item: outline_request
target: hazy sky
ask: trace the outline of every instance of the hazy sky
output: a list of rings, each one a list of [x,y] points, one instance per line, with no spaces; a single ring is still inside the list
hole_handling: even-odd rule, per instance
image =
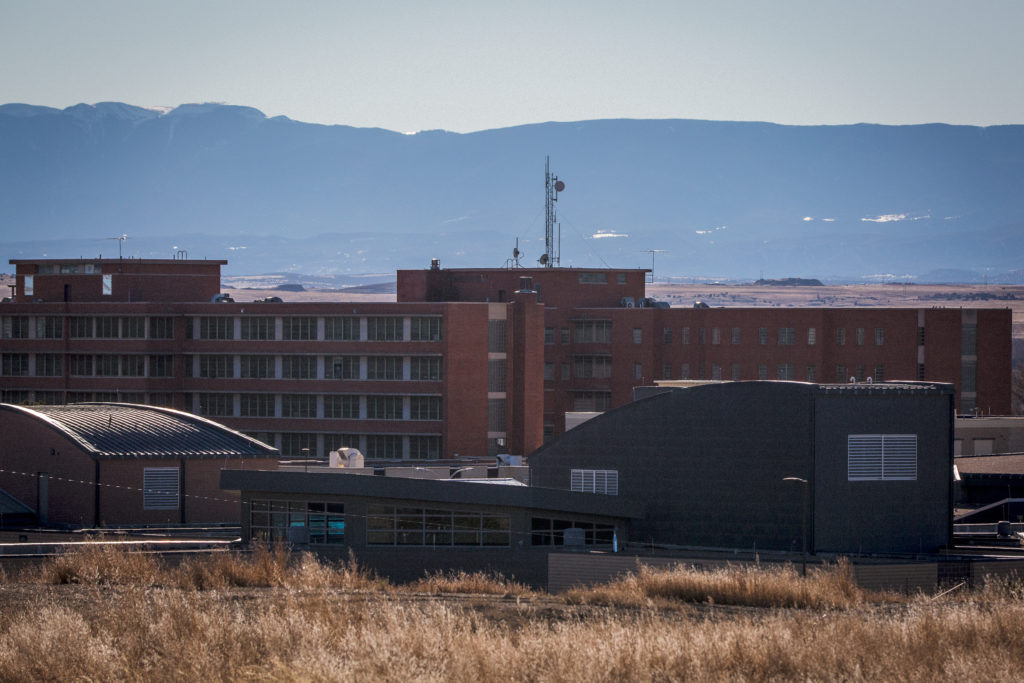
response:
[[[940,122],[983,125],[1024,122],[1024,0],[715,0],[445,1],[339,0],[320,2],[181,0],[0,0],[0,103],[16,102],[63,107],[81,102],[118,101],[151,107],[210,101],[253,106],[270,116],[282,114],[297,120],[413,131],[439,128],[463,132],[528,123],[603,118],[690,118],[808,124]]]

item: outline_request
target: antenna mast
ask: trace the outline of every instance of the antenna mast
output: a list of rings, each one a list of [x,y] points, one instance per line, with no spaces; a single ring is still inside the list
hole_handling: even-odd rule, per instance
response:
[[[559,193],[565,189],[565,184],[550,173],[549,164],[550,157],[546,157],[545,170],[545,252],[539,260],[542,266],[550,268],[559,263],[560,259],[559,254],[560,246],[556,244],[554,232],[557,220],[555,205]]]

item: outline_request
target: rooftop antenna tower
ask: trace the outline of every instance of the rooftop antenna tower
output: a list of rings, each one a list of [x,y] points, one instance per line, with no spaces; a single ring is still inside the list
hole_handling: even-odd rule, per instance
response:
[[[655,255],[658,253],[665,253],[665,250],[659,249],[647,249],[642,251],[644,251],[651,254],[652,263],[651,267],[650,278],[651,279],[646,282],[654,284],[654,275]]]
[[[556,242],[555,234],[555,227],[557,222],[555,204],[559,193],[565,190],[565,184],[550,173],[549,164],[550,157],[546,157],[545,170],[545,211],[546,215],[545,224],[545,253],[540,257],[539,262],[542,266],[549,268],[553,267],[559,263],[559,246]],[[558,240],[560,244],[560,224],[558,228],[559,232]]]

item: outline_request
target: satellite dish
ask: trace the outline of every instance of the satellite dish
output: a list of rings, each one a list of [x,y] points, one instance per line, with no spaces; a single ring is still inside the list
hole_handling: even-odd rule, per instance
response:
[[[541,255],[539,259],[538,258],[539,263],[543,265],[547,263],[548,259],[548,255],[546,253]]]
[[[564,191],[565,187],[565,183],[563,181],[559,180],[555,182],[555,191],[560,192]]]

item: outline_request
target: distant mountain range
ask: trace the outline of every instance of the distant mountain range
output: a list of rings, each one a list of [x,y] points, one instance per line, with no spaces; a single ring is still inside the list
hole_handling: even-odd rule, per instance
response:
[[[435,131],[405,134],[383,130],[307,124],[238,106],[200,104],[159,111],[116,102],[57,109],[19,104],[0,105],[0,254],[7,258],[111,256],[166,258],[183,251],[191,258],[229,259],[228,275],[287,272],[326,276],[391,273],[397,268],[427,267],[432,256],[448,267],[501,267],[519,239],[523,265],[534,265],[544,249],[544,160],[550,154],[552,171],[567,184],[558,201],[562,266],[650,267],[653,259],[657,278],[743,280],[802,277],[828,282],[882,280],[1024,282],[1024,126],[804,126],[688,120],[603,120],[528,125],[463,134]]]

